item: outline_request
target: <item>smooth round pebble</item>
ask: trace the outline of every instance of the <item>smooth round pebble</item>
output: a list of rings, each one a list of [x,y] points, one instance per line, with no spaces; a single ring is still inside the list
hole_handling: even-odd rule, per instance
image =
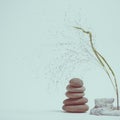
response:
[[[71,99],[67,99],[63,101],[63,104],[66,105],[82,105],[88,102],[88,99],[84,97],[83,98]]]
[[[61,108],[67,112],[75,112],[82,113],[86,112],[89,108],[88,105],[84,104],[86,105],[73,105],[69,106],[65,105]]]
[[[85,87],[74,87],[70,85],[69,85],[66,87],[67,91],[72,92],[84,92],[85,91]]]
[[[74,78],[69,81],[69,82],[71,86],[78,87],[82,87],[83,85],[83,81],[78,78]]]
[[[69,98],[80,98],[84,96],[86,94],[82,93],[79,93],[75,92],[77,93],[73,92],[66,92],[66,96]]]

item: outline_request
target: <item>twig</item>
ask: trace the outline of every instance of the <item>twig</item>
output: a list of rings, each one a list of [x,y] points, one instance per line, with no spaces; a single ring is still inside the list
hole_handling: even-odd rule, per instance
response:
[[[117,99],[117,110],[119,110],[119,97],[118,86],[116,77],[114,72],[106,60],[96,49],[93,44],[92,39],[92,33],[88,31],[86,31],[82,28],[78,27],[73,27],[80,30],[84,33],[88,34],[89,35],[91,47],[93,51],[99,62],[108,76],[115,90]],[[111,76],[112,74],[113,78]]]

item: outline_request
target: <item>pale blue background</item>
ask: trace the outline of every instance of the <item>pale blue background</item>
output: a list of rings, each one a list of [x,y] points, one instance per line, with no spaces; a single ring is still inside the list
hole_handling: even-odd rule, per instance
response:
[[[54,54],[53,49],[58,42],[60,42],[60,34],[56,35],[56,32],[63,31],[69,31],[70,26],[76,25],[76,21],[81,26],[88,30],[92,31],[94,35],[95,45],[100,52],[105,56],[115,71],[119,82],[120,80],[120,61],[119,53],[120,49],[120,21],[120,17],[119,13],[120,9],[120,1],[118,0],[56,0],[0,0],[0,120],[27,119],[34,119],[41,118],[43,114],[39,115],[39,111],[46,110],[61,110],[62,102],[65,97],[64,97],[66,82],[60,81],[63,83],[58,87],[56,89],[55,84],[49,86],[52,87],[48,89],[48,84],[50,80],[46,73],[50,62],[59,52]],[[85,84],[87,88],[86,95],[89,99],[90,109],[94,104],[94,98],[99,97],[114,97],[114,92],[112,86],[104,72],[100,68],[93,65],[96,69],[92,69],[84,76],[83,76]],[[60,119],[67,119],[66,115],[58,113],[63,117]],[[54,114],[48,116],[54,119]],[[81,77],[78,74],[74,77]],[[33,114],[34,112],[38,113],[37,115]],[[110,120],[110,118],[105,118],[105,120],[108,119]],[[77,74],[74,72],[73,76]],[[33,116],[28,115],[32,113]],[[83,115],[83,119],[88,119],[84,117]],[[45,115],[50,112],[46,112]],[[116,120],[119,118],[113,118]],[[59,58],[59,62],[61,61]]]

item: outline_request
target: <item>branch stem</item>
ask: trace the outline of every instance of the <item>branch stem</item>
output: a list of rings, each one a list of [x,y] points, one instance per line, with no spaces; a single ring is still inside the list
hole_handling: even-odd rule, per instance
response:
[[[92,33],[88,31],[86,31],[82,28],[78,27],[73,27],[80,30],[84,33],[89,35],[90,43],[92,49],[99,62],[108,76],[112,84],[116,94],[117,102],[117,110],[119,110],[119,93],[117,81],[116,77],[114,72],[106,60],[96,49],[93,44],[92,35]]]

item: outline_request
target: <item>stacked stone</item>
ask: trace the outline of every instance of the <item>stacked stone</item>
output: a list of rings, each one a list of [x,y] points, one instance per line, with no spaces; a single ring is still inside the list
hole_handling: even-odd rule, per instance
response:
[[[85,87],[83,85],[83,81],[78,78],[74,78],[70,80],[68,86],[65,88],[67,89],[66,96],[69,98],[65,100],[64,99],[63,104],[64,104],[62,108],[67,112],[72,112],[76,113],[76,112],[80,113],[84,113],[85,112],[89,109],[88,105],[85,104],[88,102],[88,99],[84,97],[83,96],[85,95],[84,90],[85,92]]]

